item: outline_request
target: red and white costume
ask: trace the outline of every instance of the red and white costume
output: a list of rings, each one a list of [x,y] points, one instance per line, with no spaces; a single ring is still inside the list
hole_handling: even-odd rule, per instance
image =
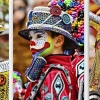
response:
[[[56,67],[51,69],[48,73],[44,79],[44,80],[39,89],[39,91],[38,91],[34,100],[68,100],[66,99],[71,100],[77,100],[77,95],[76,97],[77,91],[77,81],[76,77],[74,73],[74,71],[71,64],[71,56],[61,55],[52,55],[50,56],[49,56],[45,58],[47,62],[47,63],[42,70],[42,71],[41,75],[42,74],[50,67],[50,63],[51,64],[59,65],[58,64],[60,65],[59,69],[58,66],[56,69]],[[30,82],[30,83],[27,89],[24,100],[28,100],[26,99],[32,95],[31,93],[32,89],[37,82]],[[63,70],[60,70],[60,67],[64,67],[62,68],[68,72],[67,77],[66,76]]]

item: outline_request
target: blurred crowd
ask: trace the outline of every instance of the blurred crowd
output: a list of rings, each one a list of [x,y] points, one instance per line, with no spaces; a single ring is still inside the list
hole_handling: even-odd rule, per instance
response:
[[[27,82],[27,78],[25,76],[25,72],[28,66],[29,68],[31,61],[32,58],[29,46],[29,41],[24,40],[24,39],[19,36],[18,35],[18,31],[22,30],[20,29],[25,29],[26,27],[27,18],[28,18],[27,16],[29,11],[33,9],[34,7],[39,6],[46,6],[48,5],[48,1],[50,0],[14,0],[13,3],[13,69],[21,73],[22,79],[24,84],[25,83]]]

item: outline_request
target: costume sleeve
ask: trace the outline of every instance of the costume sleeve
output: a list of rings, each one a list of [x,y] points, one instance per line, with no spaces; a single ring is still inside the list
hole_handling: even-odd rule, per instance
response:
[[[77,77],[77,81],[81,79],[83,76],[84,78],[84,56],[77,56],[72,62],[73,69],[76,77]]]
[[[78,98],[84,98],[84,56],[77,56],[72,62],[72,64],[75,75],[77,79],[77,88],[78,94]]]

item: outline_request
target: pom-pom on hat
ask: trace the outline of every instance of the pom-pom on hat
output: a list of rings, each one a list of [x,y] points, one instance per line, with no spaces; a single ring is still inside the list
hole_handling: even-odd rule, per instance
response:
[[[44,7],[42,6],[36,7],[31,11],[29,12],[28,17],[28,23],[27,21],[26,25],[28,29],[26,29],[19,31],[19,33],[18,34],[24,38],[28,40],[30,40],[29,33],[30,30],[38,30],[36,29],[42,30],[53,31],[57,33],[61,34],[68,38],[70,45],[69,49],[70,48],[71,49],[75,49],[77,47],[77,43],[74,39],[70,32],[71,32],[71,24],[73,20],[73,19],[70,15],[63,11],[61,9],[58,5],[54,5],[51,7]]]
[[[21,74],[19,72],[15,71],[13,71],[13,83],[20,82],[22,82],[21,78]]]

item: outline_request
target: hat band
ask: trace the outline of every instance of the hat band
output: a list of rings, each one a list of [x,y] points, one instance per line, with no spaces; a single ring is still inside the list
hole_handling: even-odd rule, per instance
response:
[[[70,33],[67,31],[57,26],[45,24],[32,24],[28,26],[28,29],[48,29],[46,30],[50,29],[51,30],[59,33],[64,32],[62,34],[66,36],[68,33],[68,36],[72,37]],[[66,35],[66,33],[67,33],[67,34]]]

